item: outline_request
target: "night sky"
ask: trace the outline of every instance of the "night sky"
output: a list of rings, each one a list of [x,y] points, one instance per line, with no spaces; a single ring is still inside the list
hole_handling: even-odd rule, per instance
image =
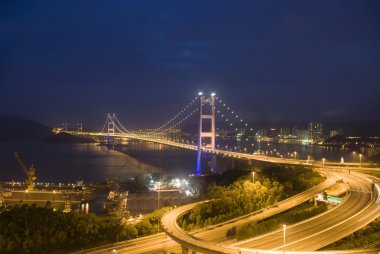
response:
[[[130,128],[153,128],[159,126],[194,97],[200,89],[206,92],[215,92],[244,116],[252,121],[304,121],[315,120],[330,121],[380,118],[380,1],[329,1],[173,1],[105,1],[25,1],[3,0],[0,4],[0,115],[14,115],[36,120],[52,126],[65,122],[71,123],[82,122],[93,127],[102,127],[106,113],[117,113],[120,119]]]

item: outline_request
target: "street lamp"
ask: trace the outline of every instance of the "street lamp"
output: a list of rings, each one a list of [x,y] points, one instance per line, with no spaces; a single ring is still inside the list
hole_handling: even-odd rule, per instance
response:
[[[362,154],[359,154],[360,164],[360,168],[361,168]]]
[[[283,224],[283,244],[285,247],[286,241],[286,224]]]
[[[252,183],[254,183],[255,172],[253,170],[252,173]]]
[[[158,195],[157,204],[157,210],[159,210],[159,207],[160,203],[159,205],[160,191],[160,186],[161,182],[159,180],[157,183],[157,197]]]
[[[296,155],[297,157],[297,152],[295,150],[294,152],[295,160],[297,159]]]
[[[322,161],[322,170],[324,168],[325,160],[325,158],[323,158]]]
[[[159,180],[157,183],[157,193],[158,197],[157,202],[157,210],[159,210],[159,205],[160,205],[159,201],[160,197],[160,186],[161,182]],[[158,221],[158,234],[160,231],[160,224]]]
[[[354,150],[353,152],[353,164],[355,161],[355,156],[356,152]]]

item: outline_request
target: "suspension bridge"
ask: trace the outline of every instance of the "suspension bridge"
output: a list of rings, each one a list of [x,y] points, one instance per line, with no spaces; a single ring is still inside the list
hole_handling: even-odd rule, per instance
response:
[[[170,238],[159,234],[144,239],[132,246],[121,245],[116,247],[127,252],[131,249],[137,253],[151,246],[152,250],[159,248],[169,249],[173,247],[174,242],[180,245],[182,253],[189,253],[193,250],[205,253],[296,253],[316,253],[315,250],[327,245],[363,227],[378,217],[380,199],[379,194],[380,188],[377,183],[375,191],[371,191],[373,178],[355,172],[351,175],[347,169],[359,169],[368,164],[326,161],[304,160],[300,158],[285,158],[281,156],[269,156],[253,149],[229,147],[225,145],[218,144],[216,123],[222,123],[235,131],[240,132],[240,137],[249,143],[254,140],[254,128],[222,100],[213,93],[206,97],[200,93],[182,109],[166,122],[156,129],[141,131],[134,131],[126,128],[118,119],[115,114],[108,114],[102,130],[98,132],[85,132],[81,130],[68,132],[72,134],[102,139],[109,144],[118,139],[133,139],[162,144],[195,151],[197,153],[196,174],[198,175],[202,173],[201,162],[202,153],[211,155],[211,171],[216,172],[217,158],[223,157],[232,158],[232,160],[259,161],[280,164],[299,165],[316,167],[327,177],[325,182],[313,188],[265,209],[259,213],[241,217],[233,221],[228,221],[198,233],[204,238],[190,236],[189,232],[185,232],[177,225],[177,219],[194,207],[194,204],[179,207],[166,214],[161,221],[165,232]],[[291,248],[280,250],[258,249],[256,239],[249,239],[241,245],[227,243],[218,243],[211,241],[217,236],[225,236],[229,229],[241,223],[253,222],[273,215],[308,200],[336,182],[343,179],[350,184],[354,190],[363,190],[361,191],[353,191],[341,207],[336,208],[336,214],[334,209],[320,217],[297,224],[301,232],[308,229],[311,233],[298,235],[289,233],[287,245],[293,244]],[[169,136],[193,117],[198,117],[198,123],[197,134],[189,138]],[[338,251],[329,253],[378,253],[377,250],[360,250],[343,252]],[[284,245],[280,238],[276,236],[276,247],[281,249]],[[157,245],[157,238],[161,242],[167,244],[161,247]],[[312,244],[314,246],[307,246],[303,243]],[[314,226],[319,225],[323,230]],[[380,170],[380,168],[371,168],[375,170]],[[98,253],[97,249],[94,253]]]
[[[227,104],[214,93],[206,96],[201,92],[172,117],[158,128],[146,131],[136,131],[130,130],[121,123],[115,114],[108,114],[102,129],[100,132],[84,132],[82,128],[76,131],[69,131],[67,129],[55,129],[56,132],[67,132],[71,134],[76,135],[91,137],[105,138],[107,144],[111,143],[113,139],[118,138],[133,139],[162,144],[195,151],[197,151],[196,174],[200,175],[202,171],[201,164],[202,153],[211,155],[211,170],[213,173],[217,172],[216,161],[216,157],[226,157],[240,160],[257,161],[282,164],[312,166],[320,167],[331,166],[343,168],[359,168],[367,165],[363,163],[347,163],[328,161],[324,159],[320,161],[298,158],[287,158],[278,154],[278,156],[269,156],[259,151],[255,151],[252,147],[245,148],[216,144],[216,119],[230,130],[237,132],[240,137],[247,143],[251,142],[253,147],[254,136],[255,132],[253,127],[238,114]],[[182,126],[191,119],[198,116],[198,129],[196,139],[180,138],[169,135]]]

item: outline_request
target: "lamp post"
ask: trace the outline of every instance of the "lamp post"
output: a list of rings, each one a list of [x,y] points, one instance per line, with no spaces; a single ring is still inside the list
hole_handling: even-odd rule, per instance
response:
[[[363,166],[361,164],[362,160],[362,154],[359,154],[360,168]]]
[[[324,168],[325,160],[325,158],[323,158],[322,161],[322,170]]]
[[[254,183],[255,172],[253,170],[252,173],[252,183]]]
[[[297,158],[297,153],[298,152],[294,151],[295,161]]]
[[[354,150],[353,152],[353,164],[355,161],[355,156],[356,152]]]
[[[157,183],[157,193],[158,197],[157,202],[157,210],[161,209],[159,208],[160,202],[159,204],[160,194],[160,186],[161,182],[159,180]],[[157,232],[159,233],[160,231],[160,223],[158,220],[158,227],[157,231],[158,230]]]
[[[286,224],[283,224],[283,244],[285,247],[286,241]]]
[[[157,210],[159,210],[160,202],[159,204],[160,194],[160,186],[161,182],[159,180],[157,183],[157,197],[158,195],[157,202]]]

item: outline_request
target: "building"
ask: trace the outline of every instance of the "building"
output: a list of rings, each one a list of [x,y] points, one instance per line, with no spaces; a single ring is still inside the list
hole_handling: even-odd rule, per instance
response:
[[[309,122],[308,128],[309,134],[309,141],[310,139],[312,143],[318,143],[323,141],[323,127],[322,123],[314,122]]]
[[[256,139],[261,140],[266,138],[267,137],[267,133],[266,129],[261,129],[257,131],[255,137]]]
[[[341,129],[337,129],[339,130],[331,130],[329,136],[329,137],[333,137],[339,135],[343,135],[343,130]]]
[[[36,191],[20,190],[9,190],[7,191],[3,191],[0,200],[2,200],[2,204],[8,206],[12,206],[25,204],[30,205],[34,204],[38,207],[44,207],[49,203],[52,208],[56,210],[67,212],[73,210],[78,210],[81,204],[88,204],[89,201],[93,199],[92,193],[81,191],[61,191],[63,190],[56,191],[34,190]]]
[[[310,138],[309,140],[310,134],[308,130],[300,130],[299,129],[295,130],[295,132],[296,140],[300,142],[310,142]]]

